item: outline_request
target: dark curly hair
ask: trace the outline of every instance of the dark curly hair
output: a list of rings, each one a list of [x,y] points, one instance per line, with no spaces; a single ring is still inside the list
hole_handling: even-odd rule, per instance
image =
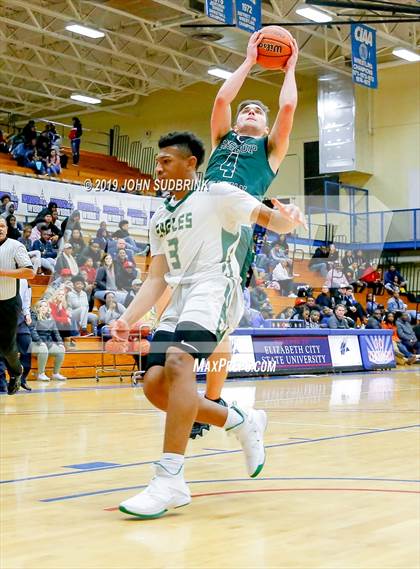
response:
[[[197,161],[197,168],[203,163],[205,154],[204,144],[198,137],[191,132],[187,131],[175,131],[162,136],[159,140],[158,145],[159,149],[165,148],[171,146],[175,146],[188,154],[196,157]]]

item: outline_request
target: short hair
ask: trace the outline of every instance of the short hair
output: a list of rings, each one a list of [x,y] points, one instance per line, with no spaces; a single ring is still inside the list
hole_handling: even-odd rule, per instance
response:
[[[264,112],[268,119],[269,109],[262,101],[258,100],[247,99],[238,104],[235,120],[236,121],[237,119],[239,114],[246,106],[251,104],[259,106]]]
[[[73,276],[71,280],[73,284],[74,284],[78,282],[83,282],[81,283],[85,284],[85,280],[82,275],[78,274],[79,275]]]
[[[11,196],[8,194],[4,194],[1,198],[1,202],[3,202],[5,198],[8,198],[11,202]]]
[[[46,225],[42,225],[39,229],[40,232],[44,231],[48,231],[49,229],[50,228]]]
[[[162,136],[158,142],[159,149],[165,148],[171,146],[175,146],[197,158],[197,168],[204,162],[205,150],[203,142],[195,135],[191,132],[187,131],[175,131]]]
[[[334,310],[335,312],[338,308],[342,308],[346,310],[346,306],[344,304],[340,303],[336,305]]]
[[[124,219],[125,220],[121,220],[118,225],[119,225],[120,230],[121,229],[123,225],[129,224],[129,221]]]

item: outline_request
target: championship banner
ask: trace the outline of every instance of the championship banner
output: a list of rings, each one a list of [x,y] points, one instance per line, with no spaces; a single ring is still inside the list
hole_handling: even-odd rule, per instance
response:
[[[233,0],[206,0],[205,7],[205,11],[207,16],[218,21],[219,22],[224,24],[231,25],[234,23],[233,5]]]
[[[364,368],[370,370],[386,367],[391,368],[396,366],[395,357],[392,341],[392,335],[378,334],[371,334],[367,335],[360,335],[359,339]]]
[[[253,33],[261,28],[261,0],[236,0],[236,26],[248,32]]]
[[[369,88],[377,88],[378,84],[377,79],[376,35],[376,30],[367,26],[360,24],[351,24],[352,55],[352,74],[353,82]]]
[[[330,349],[332,365],[335,369],[351,368],[352,369],[362,369],[363,367],[359,344],[359,337],[356,335],[331,335],[327,337]]]
[[[330,371],[332,367],[329,345],[327,336],[307,336],[303,335],[283,336],[259,336],[253,337],[254,354],[256,363],[269,362],[275,364],[274,373],[283,373],[284,371],[303,370],[308,369],[312,371]]]

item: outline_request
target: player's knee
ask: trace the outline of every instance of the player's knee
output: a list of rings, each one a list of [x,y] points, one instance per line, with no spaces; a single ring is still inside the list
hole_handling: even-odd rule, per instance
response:
[[[166,356],[165,370],[169,378],[180,378],[184,377],[186,370],[192,366],[193,359],[191,355],[178,348],[174,346],[172,346],[167,349]]]

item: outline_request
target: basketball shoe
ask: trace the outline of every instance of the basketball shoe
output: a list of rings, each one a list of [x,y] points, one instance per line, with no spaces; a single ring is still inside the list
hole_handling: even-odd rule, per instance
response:
[[[248,474],[251,478],[257,477],[263,469],[265,462],[264,433],[267,426],[267,416],[265,411],[261,410],[251,409],[247,412],[233,404],[229,407],[238,413],[238,423],[226,429],[227,432],[235,435],[242,447],[245,457]]]
[[[190,438],[195,440],[198,437],[203,437],[205,433],[204,432],[205,430],[209,431],[211,426],[210,424],[202,423],[198,422],[194,422],[192,428],[190,435]],[[218,404],[227,407],[227,403],[221,398],[215,399],[211,399],[205,396],[205,398]]]
[[[151,519],[161,517],[170,509],[188,505],[191,501],[191,495],[188,487],[184,479],[184,466],[180,467],[178,471],[172,475],[161,463],[157,462],[155,465],[155,475],[145,490],[123,502],[119,506],[119,510],[124,513],[132,515],[142,519]]]

